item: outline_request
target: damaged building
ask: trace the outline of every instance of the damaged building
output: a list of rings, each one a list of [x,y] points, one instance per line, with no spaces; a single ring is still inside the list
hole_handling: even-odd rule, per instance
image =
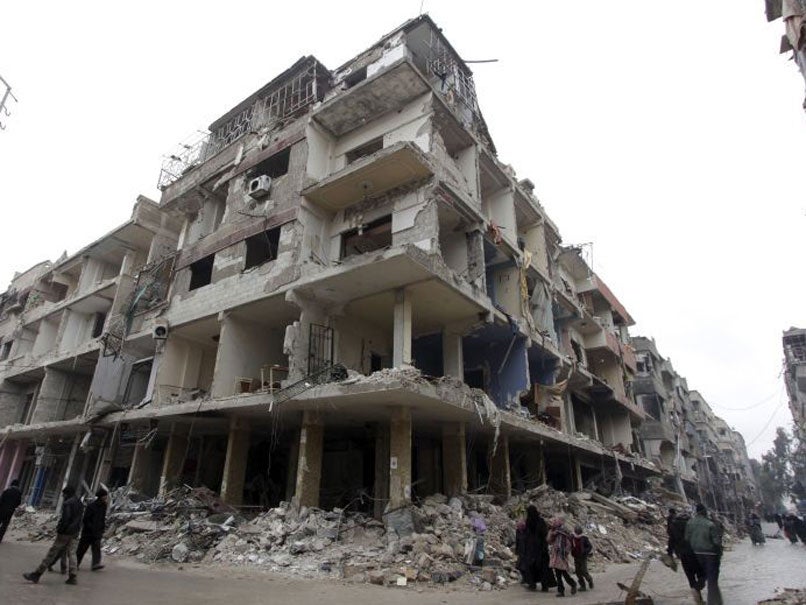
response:
[[[698,391],[689,389],[686,378],[676,372],[670,360],[662,357],[659,353],[654,339],[636,336],[631,339],[637,358],[637,372],[634,387],[637,402],[647,414],[640,430],[640,439],[644,454],[660,468],[667,488],[685,494],[691,500],[706,503],[710,508],[735,519],[742,519],[758,504],[758,493],[743,438],[740,433],[730,428],[724,420],[714,414],[710,406]]]
[[[632,316],[585,259],[582,248],[568,246],[534,194],[534,185],[499,160],[477,100],[472,72],[428,15],[409,21],[334,71],[307,55],[214,121],[206,134],[167,156],[159,176],[160,203],[139,198],[130,220],[75,255],[18,274],[0,302],[0,427],[0,485],[19,475],[29,504],[53,506],[63,484],[123,486],[153,497],[179,484],[210,487],[231,505],[265,507],[284,501],[327,508],[350,504],[374,514],[435,493],[486,492],[504,497],[545,483],[565,492],[591,486],[610,492],[642,492],[664,467],[643,454],[641,435],[649,404],[636,404],[637,359],[629,338]],[[668,461],[668,446],[659,445],[649,457]]]

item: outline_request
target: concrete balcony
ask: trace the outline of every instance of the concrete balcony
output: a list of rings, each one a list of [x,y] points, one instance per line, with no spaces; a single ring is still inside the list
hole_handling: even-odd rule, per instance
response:
[[[401,142],[358,160],[336,173],[305,189],[302,193],[308,200],[327,210],[335,212],[369,197],[374,197],[401,186],[432,176],[434,171],[424,152],[410,142]]]
[[[795,377],[797,385],[799,391],[806,393],[806,364],[800,364],[795,367]]]
[[[585,348],[591,350],[597,350],[604,349],[610,352],[619,362],[623,362],[633,372],[637,372],[637,367],[635,354],[631,347],[623,342],[610,330],[606,327],[602,326],[602,330],[597,330],[592,333],[587,335],[585,339]]]
[[[651,417],[647,417],[641,426],[641,434],[644,439],[658,439],[667,441],[670,443],[674,443],[674,430],[672,426],[666,422],[657,420]]]
[[[388,112],[397,109],[406,103],[430,90],[430,86],[407,56],[392,63],[386,68],[347,90],[324,102],[313,114],[313,118],[334,136],[339,137],[370,122]]]

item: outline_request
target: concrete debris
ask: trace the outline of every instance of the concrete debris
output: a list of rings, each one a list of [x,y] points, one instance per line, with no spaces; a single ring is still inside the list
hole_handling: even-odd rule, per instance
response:
[[[775,597],[758,602],[758,605],[806,605],[806,589],[802,589],[785,588],[783,589],[779,589]]]
[[[142,561],[174,563],[199,562],[214,565],[257,566],[278,572],[307,577],[322,577],[389,586],[404,586],[420,583],[446,584],[459,581],[476,590],[496,590],[519,581],[514,529],[529,503],[534,503],[545,517],[564,516],[567,526],[585,526],[595,548],[589,567],[595,572],[602,571],[607,563],[625,563],[661,555],[666,545],[664,507],[629,496],[618,501],[590,492],[562,493],[544,485],[496,505],[491,495],[468,495],[450,498],[440,494],[427,497],[418,504],[388,512],[382,522],[364,514],[338,509],[330,511],[303,507],[297,511],[289,502],[249,518],[236,513],[221,513],[217,498],[209,490],[184,487],[171,491],[164,498],[147,500],[124,489],[112,493],[104,549],[107,553],[133,556]],[[57,520],[53,514],[21,513],[19,527],[28,530],[30,540],[51,538]],[[466,550],[475,543],[474,518],[480,518],[486,526],[484,566],[480,567],[465,563]]]

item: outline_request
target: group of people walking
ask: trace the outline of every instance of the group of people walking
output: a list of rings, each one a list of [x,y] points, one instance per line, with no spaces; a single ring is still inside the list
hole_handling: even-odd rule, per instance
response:
[[[670,508],[667,520],[667,532],[668,536],[667,555],[678,557],[697,605],[703,605],[702,590],[707,587],[707,605],[722,605],[723,602],[718,582],[723,551],[722,542],[723,531],[721,525],[708,518],[707,510],[703,504],[697,504],[695,516],[690,516],[687,511],[680,511]]]
[[[67,485],[62,491],[63,500],[60,517],[56,529],[56,536],[45,557],[34,571],[22,575],[29,582],[37,583],[42,575],[53,567],[56,562],[60,562],[60,572],[68,575],[66,584],[73,585],[77,584],[77,570],[88,549],[92,552],[91,571],[98,571],[104,567],[101,561],[101,542],[105,528],[108,499],[108,492],[102,488],[97,491],[94,499],[85,506],[77,496],[75,488]],[[14,480],[0,496],[0,542],[9,524],[14,512],[21,503],[21,494],[18,481]]]
[[[516,549],[518,557],[518,568],[521,573],[523,583],[531,590],[536,590],[539,583],[542,592],[548,592],[552,587],[557,589],[556,597],[564,597],[567,583],[572,595],[578,591],[585,591],[594,587],[593,579],[588,571],[588,559],[593,549],[591,541],[583,532],[580,526],[575,527],[573,533],[566,528],[562,517],[555,517],[547,523],[534,505],[528,505],[525,519],[518,523],[516,534]],[[576,581],[570,574],[571,569],[569,558],[573,558]]]

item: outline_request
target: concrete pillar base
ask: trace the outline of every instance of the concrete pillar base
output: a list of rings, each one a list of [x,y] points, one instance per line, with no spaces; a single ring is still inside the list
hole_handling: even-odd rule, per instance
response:
[[[316,412],[305,411],[300,432],[299,447],[294,504],[298,507],[318,507],[321,479],[324,428]]]
[[[401,507],[411,502],[411,487],[412,467],[411,460],[412,426],[411,409],[406,407],[393,408],[390,424],[389,488],[389,505],[390,509]]]
[[[188,445],[189,426],[184,424],[174,423],[172,427],[168,443],[165,450],[159,488],[159,496],[164,497],[166,493],[176,486],[181,477],[184,466]]]
[[[489,483],[489,492],[507,499],[511,496],[511,479],[509,459],[509,444],[507,435],[499,434],[497,445],[494,452],[492,450],[493,445],[491,442],[490,449],[489,470],[490,474]]]
[[[250,441],[250,432],[248,424],[242,419],[231,418],[228,441],[220,495],[222,500],[234,506],[243,504],[243,493]]]
[[[445,423],[442,428],[443,487],[448,497],[460,495],[467,492],[467,469],[466,446],[466,427],[464,423]]]

